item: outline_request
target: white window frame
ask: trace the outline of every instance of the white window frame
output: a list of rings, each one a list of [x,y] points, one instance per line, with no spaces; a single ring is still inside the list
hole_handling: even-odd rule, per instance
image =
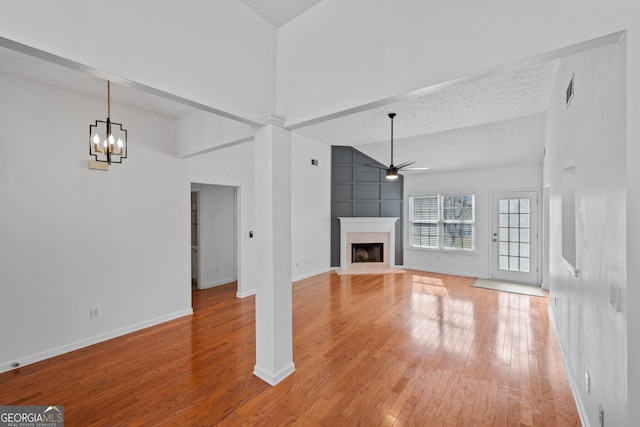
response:
[[[423,249],[444,251],[451,252],[474,252],[476,247],[475,206],[475,193],[439,193],[437,194],[415,195],[409,197],[409,207],[408,211],[409,219],[409,237],[408,235],[409,248],[416,249]],[[444,220],[444,200],[448,197],[455,197],[457,196],[471,196],[472,200],[471,219],[464,219]],[[471,247],[465,248],[445,247],[445,228],[448,224],[471,225]],[[415,199],[430,198],[437,197],[438,209],[438,220],[417,220],[412,217],[414,213],[413,208]],[[420,245],[414,243],[413,234],[413,228],[414,224],[426,224],[437,224],[437,245]]]
[[[409,200],[409,222],[410,226],[409,233],[409,239],[408,239],[410,247],[425,249],[439,249],[441,237],[441,228],[440,223],[442,218],[440,196],[438,195],[423,195],[421,196],[411,196]],[[414,219],[414,199],[426,199],[428,198],[435,198],[437,205],[437,218],[435,219],[426,220]],[[413,233],[414,235],[414,224],[431,224],[436,226],[436,245],[418,245],[414,244]]]

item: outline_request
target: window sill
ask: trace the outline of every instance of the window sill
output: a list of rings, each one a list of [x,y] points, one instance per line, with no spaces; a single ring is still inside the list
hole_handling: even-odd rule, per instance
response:
[[[476,250],[467,251],[453,250],[444,249],[430,248],[425,248],[409,246],[405,249],[411,250],[442,253],[463,254],[477,254]]]

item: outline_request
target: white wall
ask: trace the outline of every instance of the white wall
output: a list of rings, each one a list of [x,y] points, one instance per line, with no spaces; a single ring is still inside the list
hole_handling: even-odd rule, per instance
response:
[[[626,219],[627,223],[627,300],[626,307],[636,307],[640,301],[640,263],[636,261],[640,258],[640,221],[637,221],[637,214],[640,210],[640,168],[637,167],[640,162],[640,120],[636,120],[640,115],[640,54],[640,39],[638,35],[640,24],[631,27],[627,36],[626,99],[626,151],[627,195],[626,199],[627,209]],[[627,333],[628,389],[627,402],[640,402],[640,363],[633,363],[629,362],[640,360],[640,334],[636,333],[640,320],[640,310],[630,308],[627,312]],[[628,404],[627,409],[627,414],[625,425],[632,426],[640,417],[640,404]],[[636,20],[640,19],[640,13],[636,10],[630,12]],[[635,2],[634,7],[639,8],[640,4]]]
[[[94,68],[260,123],[262,115],[275,110],[275,96],[276,29],[238,0],[190,0],[188,5],[170,0],[115,0],[108,2],[90,2],[79,0],[60,0],[55,2],[44,1],[28,2],[2,1],[0,19],[1,36]]]
[[[405,268],[485,278],[490,277],[491,244],[491,192],[518,190],[539,190],[542,174],[541,165],[534,164],[508,167],[445,173],[413,175],[409,173],[404,175],[404,191],[405,233],[404,264]],[[470,253],[416,249],[409,248],[409,198],[413,195],[426,195],[444,193],[469,193],[475,193],[476,237],[476,250]]]
[[[626,61],[625,42],[566,58],[560,62],[548,112],[547,151],[544,167],[544,180],[550,187],[550,287],[551,309],[563,351],[569,364],[569,375],[573,377],[583,413],[588,418],[587,425],[598,425],[598,404],[604,407],[606,425],[624,425],[627,408],[627,363],[637,364],[637,360],[627,360],[627,333],[638,328],[627,324],[627,314],[638,303],[627,300],[626,251],[627,238],[626,215],[626,137],[625,133]],[[576,250],[578,277],[574,277],[562,262],[562,194],[561,170],[572,157],[575,161]],[[609,307],[609,283],[614,283],[621,289],[622,311],[617,313]],[[575,74],[575,94],[569,108],[565,108],[565,89]],[[584,381],[586,370],[591,375],[591,392],[586,391]],[[630,406],[637,406],[637,402],[629,401]]]
[[[254,240],[249,237],[249,232],[254,229],[254,194],[253,153],[254,141],[211,152],[185,160],[189,181],[194,183],[219,185],[237,187],[238,207],[238,231],[237,252],[238,266],[237,277],[238,283],[237,296],[242,297],[255,294],[255,280],[259,279],[252,265],[254,254]]]
[[[330,146],[293,133],[292,135],[292,208],[291,230],[292,236],[292,279],[297,280],[329,270],[330,245]],[[252,141],[190,158],[186,160],[189,179],[195,183],[200,183],[239,187],[240,209],[240,244],[239,296],[252,295],[255,291],[255,280],[260,279],[254,276],[253,260],[254,240],[248,237],[249,231],[255,231],[254,221],[253,176],[253,147],[255,143]],[[310,166],[311,157],[319,160],[319,166]]]
[[[199,267],[200,273],[198,283],[198,289],[204,289],[232,282],[237,280],[236,269],[236,240],[237,236],[236,227],[236,187],[213,185],[198,185],[199,189]]]
[[[0,241],[0,372],[9,369],[12,361],[33,362],[137,329],[191,313],[189,258],[189,186],[182,161],[174,157],[175,124],[173,120],[112,103],[112,108],[129,132],[129,157],[120,165],[111,165],[108,172],[88,170],[88,125],[98,119],[104,119],[105,101],[0,74]],[[102,316],[91,320],[89,312],[91,306],[101,306]]]
[[[621,30],[638,21],[639,3],[626,0],[601,1],[545,0],[533,2],[513,2],[498,0],[432,3],[420,0],[376,1],[375,8],[370,0],[323,0],[307,13],[283,26],[278,32],[277,111],[287,117],[290,125],[469,75]]]
[[[292,276],[294,281],[330,270],[330,237],[331,149],[329,145],[317,142],[292,132],[292,213],[291,217],[292,237]],[[318,166],[311,166],[311,159],[318,159]]]
[[[253,130],[250,126],[207,112],[199,110],[195,110],[178,118],[177,123],[177,139],[180,143],[177,146],[177,157],[187,157],[213,150],[223,148],[229,144],[237,143],[240,141],[246,141],[253,138]]]
[[[253,141],[184,160],[175,157],[176,124],[174,120],[111,103],[129,133],[129,158],[121,165],[112,165],[108,172],[87,170],[87,126],[104,114],[104,101],[0,74],[0,178],[0,260],[0,323],[0,341],[10,344],[0,346],[0,371],[9,370],[12,362],[18,360],[27,364],[135,330],[191,313],[190,282],[190,182],[238,187],[240,202],[238,256],[245,260],[238,272],[238,296],[251,295],[255,290],[249,230],[253,228]],[[99,305],[103,315],[91,320],[88,309]],[[233,262],[225,262],[218,273],[223,274]],[[100,225],[101,221],[112,225],[108,230]]]

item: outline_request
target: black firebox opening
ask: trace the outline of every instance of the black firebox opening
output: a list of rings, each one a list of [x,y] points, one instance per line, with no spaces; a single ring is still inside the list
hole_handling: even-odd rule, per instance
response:
[[[383,257],[383,243],[352,243],[352,253],[351,262],[354,263],[379,262],[384,262]]]

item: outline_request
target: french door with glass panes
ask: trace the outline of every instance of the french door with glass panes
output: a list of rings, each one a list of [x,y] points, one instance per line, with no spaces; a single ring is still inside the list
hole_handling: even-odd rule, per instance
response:
[[[537,228],[538,196],[537,191],[521,191],[523,192],[493,193],[492,202],[493,221],[492,234],[492,275],[493,279],[533,284],[538,284],[538,232]]]

